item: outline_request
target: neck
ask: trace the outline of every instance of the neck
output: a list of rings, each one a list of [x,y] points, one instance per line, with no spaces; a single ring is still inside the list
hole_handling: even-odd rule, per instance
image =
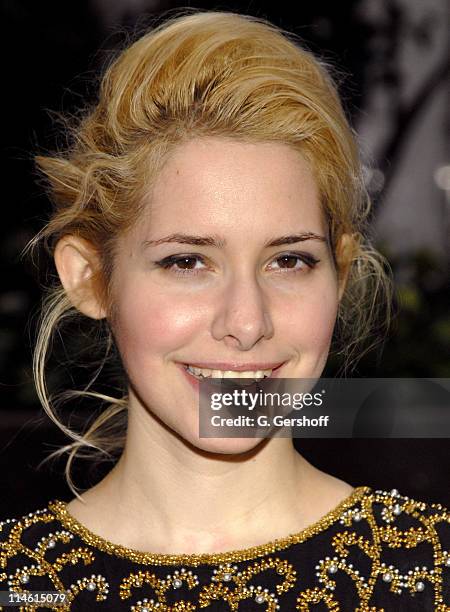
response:
[[[352,487],[314,468],[296,451],[291,438],[274,438],[263,440],[250,452],[229,455],[199,451],[146,414],[140,416],[139,411],[130,411],[126,445],[120,460],[104,480],[82,495],[87,503],[84,508],[74,500],[72,510],[76,507],[81,522],[103,537],[131,548],[169,554],[215,552],[250,547],[297,532],[318,519],[351,493]],[[105,527],[105,510],[108,506],[114,509]]]

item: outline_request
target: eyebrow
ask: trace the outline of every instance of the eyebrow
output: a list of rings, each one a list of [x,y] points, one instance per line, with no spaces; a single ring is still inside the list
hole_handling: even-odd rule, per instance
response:
[[[161,245],[167,243],[173,243],[186,244],[200,246],[212,246],[218,248],[223,248],[226,244],[226,240],[217,236],[206,236],[190,235],[182,233],[177,233],[153,240],[146,240],[141,243],[143,248]],[[301,242],[308,240],[314,240],[327,243],[326,237],[309,231],[296,234],[280,236],[265,243],[265,248],[279,246]]]

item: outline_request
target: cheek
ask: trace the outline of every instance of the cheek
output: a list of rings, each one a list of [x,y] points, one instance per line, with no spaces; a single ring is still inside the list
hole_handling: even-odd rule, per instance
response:
[[[331,341],[336,320],[337,310],[335,304],[331,303],[319,302],[315,311],[315,315],[317,323],[310,325],[308,339],[309,343],[312,347],[316,346],[319,352],[328,351]]]
[[[284,336],[290,344],[301,346],[305,350],[309,349],[313,352],[321,352],[328,349],[331,340],[336,320],[338,304],[337,293],[334,289],[334,284],[325,284],[321,289],[315,286],[314,291],[300,293],[296,299],[287,301],[280,305],[279,312],[283,314],[279,319]]]
[[[184,345],[198,333],[201,326],[202,316],[201,310],[191,307],[183,301],[170,299],[165,291],[154,290],[145,292],[128,287],[123,287],[122,296],[133,296],[129,298],[119,298],[114,321],[114,334],[124,361],[134,361],[143,357],[148,361],[165,355]]]

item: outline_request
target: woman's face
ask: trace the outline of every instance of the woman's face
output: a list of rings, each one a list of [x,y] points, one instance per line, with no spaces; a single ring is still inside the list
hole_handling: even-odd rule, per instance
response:
[[[290,378],[315,378],[320,376],[326,361],[338,308],[338,281],[326,239],[327,231],[320,211],[318,191],[312,172],[301,155],[282,143],[254,144],[228,139],[191,140],[179,146],[163,168],[148,199],[148,208],[134,228],[120,239],[113,279],[113,296],[115,303],[113,330],[130,382],[130,411],[138,405],[198,448],[224,453],[242,452],[255,446],[260,440],[198,438],[198,379],[186,370],[187,365],[201,369],[225,371],[230,378],[237,369],[247,372],[276,369],[271,376]]]

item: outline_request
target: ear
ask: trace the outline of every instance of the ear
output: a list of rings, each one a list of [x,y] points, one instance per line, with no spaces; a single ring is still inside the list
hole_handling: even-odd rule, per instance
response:
[[[346,234],[342,234],[338,242],[336,249],[336,258],[338,270],[338,285],[339,283],[338,291],[339,301],[341,301],[347,282],[352,260],[358,244],[358,240],[356,239],[356,235]]]
[[[99,282],[100,274],[100,260],[98,252],[91,243],[84,239],[74,235],[66,235],[58,241],[54,254],[55,264],[62,284],[71,302],[80,312],[93,319],[100,319],[107,316],[101,300],[101,292]]]

